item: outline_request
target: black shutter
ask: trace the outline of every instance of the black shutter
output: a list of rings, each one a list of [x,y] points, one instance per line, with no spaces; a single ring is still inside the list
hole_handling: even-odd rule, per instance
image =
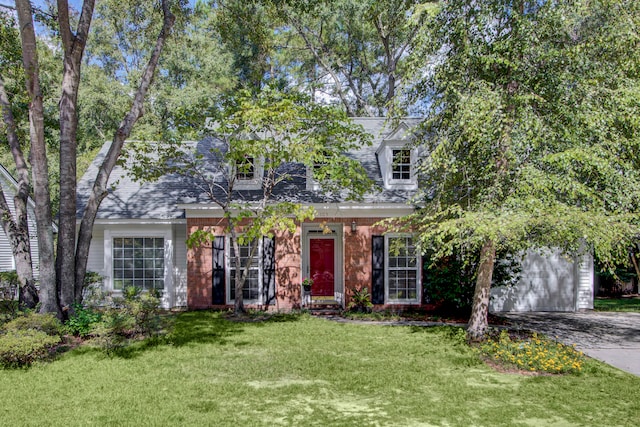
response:
[[[384,236],[372,236],[372,304],[384,304],[385,295],[384,276]]]
[[[263,237],[263,303],[265,306],[270,305],[275,303],[276,292],[275,291],[275,238]]]
[[[213,241],[212,258],[212,304],[217,305],[225,305],[225,263],[224,259],[225,245],[225,236],[216,236]]]
[[[428,304],[431,302],[429,292],[427,280],[428,276],[427,262],[429,261],[427,257],[423,255],[418,258],[421,263],[420,274],[421,272],[421,279],[420,284],[422,288],[422,304]]]

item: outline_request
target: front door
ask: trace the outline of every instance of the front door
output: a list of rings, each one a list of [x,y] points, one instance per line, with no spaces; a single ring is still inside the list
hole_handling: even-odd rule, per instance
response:
[[[335,288],[335,239],[331,237],[319,237],[315,238],[311,237],[309,240],[309,277],[313,280],[313,284],[311,288],[311,296],[334,296]]]

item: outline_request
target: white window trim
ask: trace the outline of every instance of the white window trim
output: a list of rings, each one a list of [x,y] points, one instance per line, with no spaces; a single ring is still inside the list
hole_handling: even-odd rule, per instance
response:
[[[236,286],[231,281],[231,235],[227,234],[225,237],[225,271],[226,301],[227,305],[231,305],[235,303],[235,299],[230,299],[231,290],[231,286]],[[261,237],[257,249],[257,253],[258,285],[258,292],[259,298],[252,300],[243,300],[243,303],[262,305],[262,300],[264,288],[263,277],[264,272],[263,263],[263,241]]]
[[[254,158],[254,179],[238,179],[236,175],[236,164],[229,165],[229,177],[234,180],[233,190],[258,190],[262,189],[263,180],[264,174],[264,158],[260,157],[261,158]]]
[[[422,300],[421,271],[420,264],[420,258],[419,251],[416,245],[416,264],[415,268],[416,272],[416,299],[390,300],[389,295],[389,256],[390,250],[389,239],[412,237],[415,241],[415,235],[408,233],[389,233],[384,235],[384,248],[385,252],[384,265],[384,273],[385,277],[384,281],[385,285],[385,303],[391,305],[395,304],[404,305],[419,305]],[[408,267],[407,270],[411,270]]]
[[[172,307],[174,298],[173,269],[174,271],[173,252],[173,241],[172,230],[168,229],[155,229],[130,230],[109,229],[104,231],[104,276],[103,281],[105,289],[115,295],[122,295],[122,290],[114,289],[113,278],[113,238],[133,238],[137,237],[146,238],[164,238],[164,288],[162,291],[162,305],[165,307]]]
[[[314,167],[312,166],[306,166],[306,190],[311,191],[320,191],[322,188],[319,182],[314,178],[313,173]]]
[[[385,153],[388,159],[388,166],[385,172],[385,181],[389,187],[396,189],[411,190],[417,189],[417,180],[415,174],[415,166],[417,159],[416,149],[409,147],[403,142],[399,142],[397,143],[390,143],[386,145]],[[393,150],[410,150],[410,160],[411,164],[410,169],[410,179],[393,179],[393,165],[394,161],[393,154]]]

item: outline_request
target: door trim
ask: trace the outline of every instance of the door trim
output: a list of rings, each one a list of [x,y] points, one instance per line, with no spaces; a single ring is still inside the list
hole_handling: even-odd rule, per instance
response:
[[[301,246],[302,246],[301,261],[301,275],[300,282],[304,278],[309,276],[310,270],[310,247],[309,238],[319,238],[334,239],[334,297],[337,302],[344,306],[344,273],[343,240],[343,224],[339,223],[323,224],[332,233],[324,233],[319,223],[307,223],[302,225],[301,235],[302,239]]]

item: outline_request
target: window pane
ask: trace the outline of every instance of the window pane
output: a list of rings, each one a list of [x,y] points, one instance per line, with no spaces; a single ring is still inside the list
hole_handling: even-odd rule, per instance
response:
[[[406,149],[401,149],[399,150],[392,150],[392,156],[393,160],[392,169],[392,178],[399,180],[411,180],[411,159],[410,150]]]
[[[409,237],[388,237],[389,250],[387,263],[388,267],[388,299],[392,302],[417,302],[418,298],[418,270],[417,253],[413,238]]]
[[[244,300],[251,301],[259,300],[259,258],[257,249],[252,260],[249,259],[253,242],[250,242],[244,245],[239,245],[240,263],[241,268],[244,268],[250,261],[250,265],[248,273],[243,285],[242,295]],[[235,295],[236,261],[234,248],[230,245],[230,259],[229,290],[230,300],[235,300]]]
[[[146,290],[154,288],[162,289],[164,286],[164,238],[137,238],[113,238],[113,266],[114,288],[119,289],[129,286],[136,286]]]

